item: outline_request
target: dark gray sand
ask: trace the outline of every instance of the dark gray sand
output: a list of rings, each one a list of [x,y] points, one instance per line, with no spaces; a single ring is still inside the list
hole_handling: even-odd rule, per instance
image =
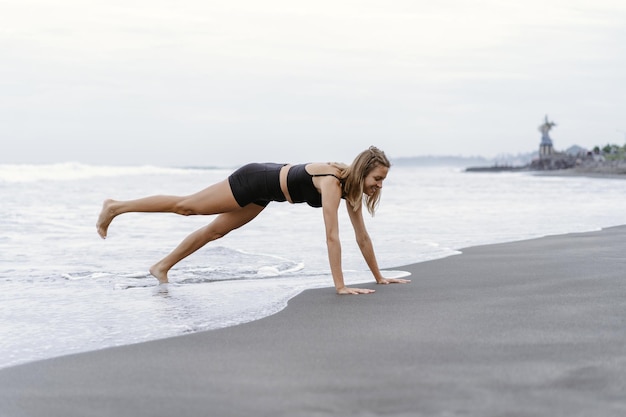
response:
[[[291,301],[284,311],[262,320],[230,328],[32,363],[0,370],[0,416],[89,417],[286,416],[626,416],[626,225],[597,232],[549,237],[534,240],[465,249],[461,255],[400,268],[413,272],[411,285],[370,286],[378,291],[372,295],[336,296],[332,288],[307,291]]]

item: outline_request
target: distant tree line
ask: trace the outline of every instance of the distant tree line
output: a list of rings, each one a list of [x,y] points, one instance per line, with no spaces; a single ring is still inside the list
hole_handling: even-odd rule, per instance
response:
[[[593,153],[597,155],[602,155],[608,160],[626,160],[626,145],[622,146],[615,144],[607,144],[601,148],[600,146],[595,146],[593,149]]]

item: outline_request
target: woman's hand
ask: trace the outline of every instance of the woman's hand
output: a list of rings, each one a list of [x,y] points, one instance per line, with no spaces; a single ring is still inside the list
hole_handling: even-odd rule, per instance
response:
[[[338,289],[337,290],[337,294],[342,294],[340,295],[349,294],[366,294],[375,292],[376,291],[371,289],[351,288],[346,287],[342,287]]]
[[[406,284],[411,282],[412,281],[408,279],[396,278],[383,278],[383,279],[376,283],[383,285],[398,283]]]

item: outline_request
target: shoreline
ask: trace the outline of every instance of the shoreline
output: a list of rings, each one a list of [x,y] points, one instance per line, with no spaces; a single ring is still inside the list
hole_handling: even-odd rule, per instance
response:
[[[0,414],[6,417],[39,416],[193,416],[207,414],[224,416],[447,415],[496,416],[510,414],[522,415],[619,416],[626,411],[623,389],[626,384],[626,334],[623,330],[623,319],[626,315],[626,288],[623,284],[626,246],[626,226],[616,226],[593,232],[548,236],[529,240],[465,248],[460,255],[394,268],[411,272],[412,283],[383,286],[365,285],[378,290],[372,295],[336,296],[333,288],[307,290],[290,300],[286,309],[263,319],[231,327],[39,361],[0,370]]]
[[[527,166],[497,166],[469,167],[465,168],[465,172],[472,173],[492,173],[523,172],[530,173],[537,176],[583,177],[613,179],[626,179],[626,166],[601,164],[595,165],[587,164],[570,168],[558,169],[532,169]]]
[[[548,176],[571,177],[583,177],[603,179],[619,179],[621,180],[626,179],[626,174],[612,171],[594,170],[586,170],[574,168],[568,168],[570,169],[556,170],[532,171],[534,175],[541,176]]]

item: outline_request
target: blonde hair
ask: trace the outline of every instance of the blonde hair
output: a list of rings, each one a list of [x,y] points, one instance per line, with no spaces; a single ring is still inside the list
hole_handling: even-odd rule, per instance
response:
[[[352,206],[354,211],[358,210],[363,202],[366,206],[368,211],[373,217],[380,198],[380,189],[376,190],[373,195],[369,196],[363,193],[364,180],[372,170],[380,166],[390,168],[391,165],[384,152],[374,146],[370,146],[368,149],[362,152],[356,157],[351,165],[347,166],[343,164],[332,164],[341,170],[340,175],[343,181],[343,189],[344,197]]]

